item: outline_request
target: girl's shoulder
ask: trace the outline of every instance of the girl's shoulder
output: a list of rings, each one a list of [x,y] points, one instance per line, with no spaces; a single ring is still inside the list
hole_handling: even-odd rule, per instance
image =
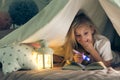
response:
[[[94,46],[101,48],[102,47],[105,45],[110,45],[110,42],[108,38],[102,35],[98,34],[95,34],[97,35],[94,35],[94,39],[95,41]]]
[[[100,34],[95,34],[94,37],[95,42],[96,41],[100,41],[105,42],[109,41],[109,39],[107,37]]]

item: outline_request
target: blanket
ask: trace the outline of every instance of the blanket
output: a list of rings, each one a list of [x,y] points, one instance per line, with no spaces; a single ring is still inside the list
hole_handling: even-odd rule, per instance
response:
[[[82,71],[84,70],[63,70],[60,68],[56,68],[58,69],[51,69],[35,70],[31,70],[25,71],[27,70],[23,71],[24,70],[20,71],[13,72],[5,76],[4,77],[2,73],[0,73],[0,80],[120,80],[120,71],[117,71],[111,68],[100,70]]]

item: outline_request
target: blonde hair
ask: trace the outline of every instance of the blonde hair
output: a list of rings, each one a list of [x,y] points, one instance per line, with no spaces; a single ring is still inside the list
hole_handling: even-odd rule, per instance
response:
[[[94,31],[93,35],[98,32],[96,31],[95,26],[93,23],[88,17],[83,14],[80,14],[76,16],[73,21],[68,32],[66,36],[66,39],[64,44],[65,54],[65,60],[72,60],[73,58],[73,49],[76,49],[80,51],[80,48],[82,52],[83,51],[85,50],[79,45],[78,44],[75,39],[75,35],[74,32],[75,34],[75,29],[77,29],[77,28],[82,26],[85,25],[94,29]]]

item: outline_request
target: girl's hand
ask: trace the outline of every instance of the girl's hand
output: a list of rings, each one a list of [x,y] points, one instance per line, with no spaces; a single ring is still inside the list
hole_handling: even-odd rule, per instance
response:
[[[81,44],[86,51],[90,53],[94,50],[95,50],[95,49],[92,42],[88,40],[86,42],[82,42]]]
[[[29,43],[27,44],[35,48],[40,48],[40,44],[37,42],[33,42],[35,43]]]
[[[73,57],[75,62],[78,63],[82,63],[83,59],[82,54],[75,54]]]

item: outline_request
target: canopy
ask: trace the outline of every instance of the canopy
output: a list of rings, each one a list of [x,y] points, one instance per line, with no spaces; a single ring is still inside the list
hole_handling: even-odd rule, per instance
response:
[[[99,1],[101,4],[107,15],[110,19],[114,26],[114,27],[119,35],[120,35],[120,21],[119,23],[120,19],[120,0],[99,0]]]
[[[12,43],[29,43],[40,40],[41,39],[46,39],[49,43],[50,46],[59,46],[63,45],[65,38],[66,35],[73,20],[75,16],[78,12],[78,10],[80,14],[82,12],[84,13],[94,22],[100,32],[103,32],[105,28],[105,24],[107,23],[108,16],[111,21],[115,29],[120,36],[120,26],[119,20],[120,22],[120,15],[119,17],[120,11],[120,4],[116,3],[117,0],[51,0],[49,4],[48,4],[36,15],[30,20],[26,23],[6,36],[0,40],[0,47],[3,47],[4,45],[8,45]],[[1,5],[1,10],[3,9],[4,5]],[[35,0],[39,6],[39,4],[42,4],[40,3]],[[5,3],[5,0],[1,0],[4,1],[0,3]],[[44,1],[48,1],[46,0],[41,0]],[[109,29],[109,26],[108,27]]]

